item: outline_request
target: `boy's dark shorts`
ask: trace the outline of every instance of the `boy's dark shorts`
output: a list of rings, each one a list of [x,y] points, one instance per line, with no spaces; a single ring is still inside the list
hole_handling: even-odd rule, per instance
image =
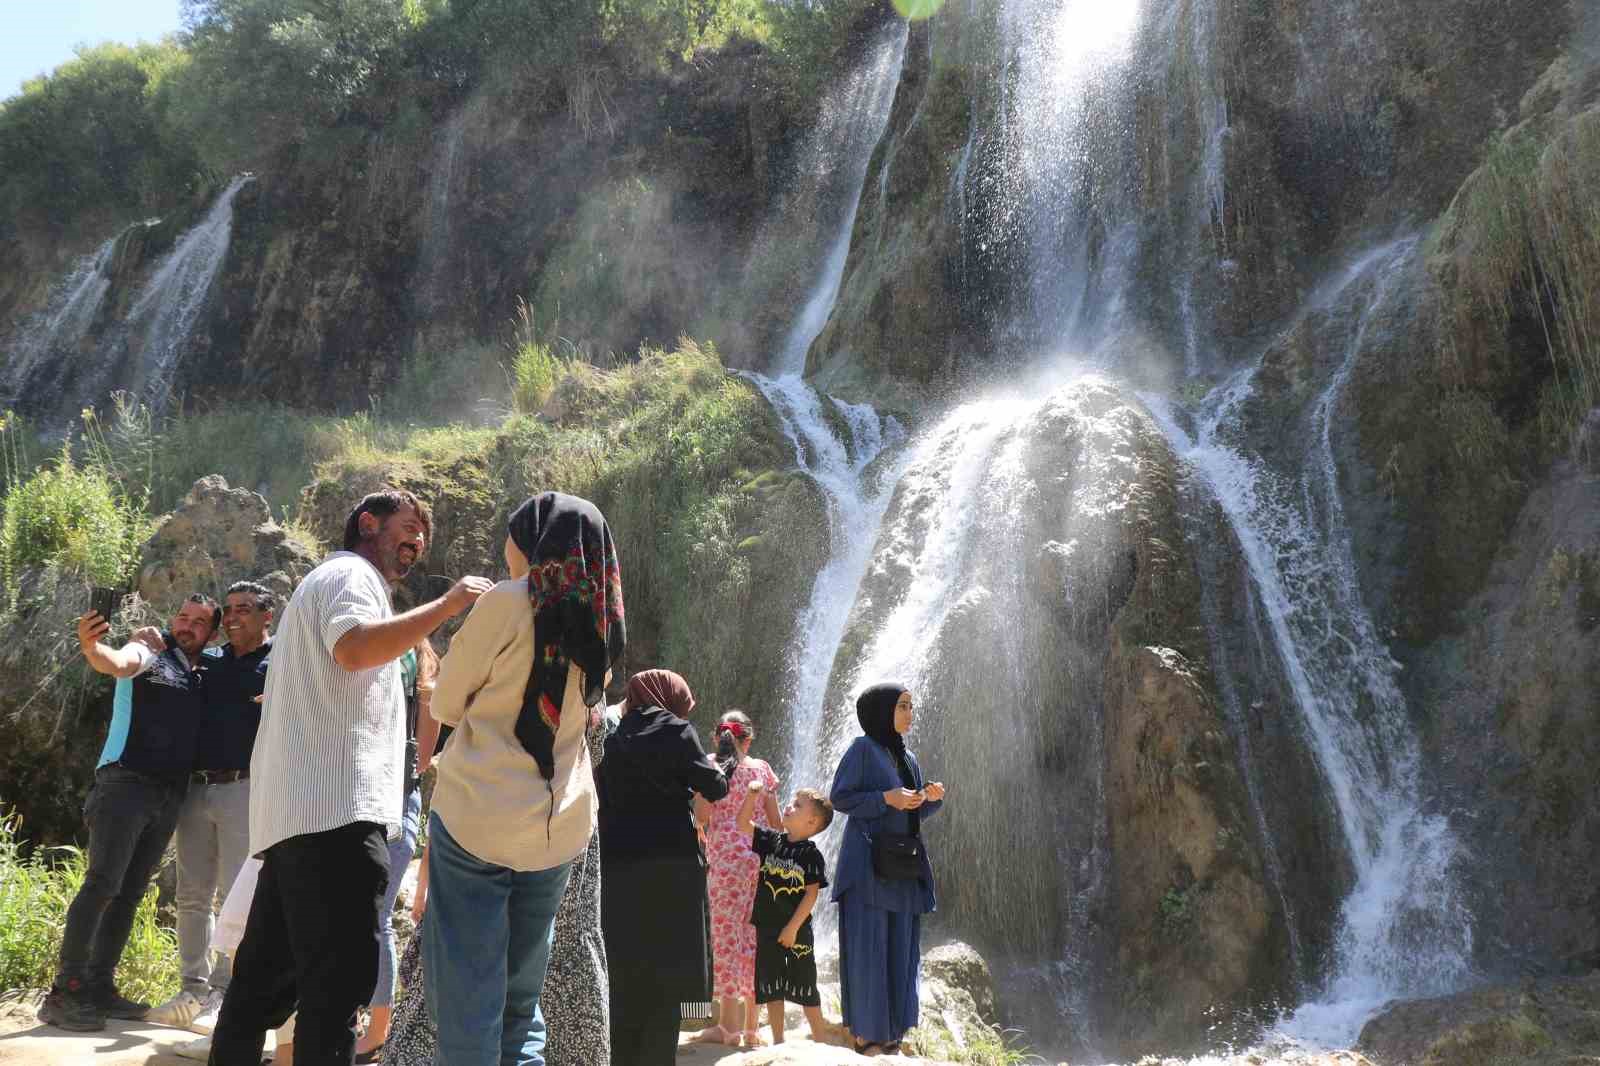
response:
[[[757,928],[757,942],[755,968],[755,1002],[768,1003],[780,1000],[805,1007],[820,1007],[812,924],[809,919],[798,930],[793,948],[785,948],[778,943],[779,928]]]

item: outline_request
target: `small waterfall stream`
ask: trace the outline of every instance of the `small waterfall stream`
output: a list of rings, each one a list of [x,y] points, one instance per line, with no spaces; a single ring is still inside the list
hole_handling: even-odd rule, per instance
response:
[[[227,254],[232,232],[234,198],[244,186],[255,180],[253,175],[244,174],[234,177],[198,223],[182,235],[173,249],[158,265],[133,302],[127,321],[131,330],[143,324],[136,360],[120,386],[158,407],[165,404],[175,368],[205,304],[212,283]]]
[[[1317,301],[1326,309],[1347,309],[1357,322],[1342,359],[1309,409],[1305,429],[1309,447],[1298,476],[1286,476],[1250,453],[1244,413],[1254,394],[1259,362],[1235,374],[1201,409],[1195,434],[1185,431],[1165,398],[1143,397],[1167,436],[1216,497],[1239,543],[1340,824],[1355,874],[1355,888],[1344,903],[1330,979],[1319,1000],[1301,1006],[1282,1027],[1286,1034],[1322,1047],[1353,1043],[1363,1021],[1390,997],[1441,994],[1468,979],[1472,926],[1450,876],[1458,848],[1444,818],[1424,810],[1419,794],[1417,745],[1395,677],[1396,668],[1363,603],[1340,493],[1332,426],[1351,372],[1414,261],[1417,239],[1407,237],[1361,256]]]
[[[781,213],[764,237],[768,246],[803,224],[791,214],[799,204],[836,215],[836,228],[824,236],[823,254],[802,310],[787,329],[770,374],[748,374],[772,405],[795,449],[796,464],[815,480],[827,501],[830,553],[797,620],[795,638],[786,657],[787,673],[781,702],[792,742],[783,764],[788,785],[827,786],[819,775],[816,745],[827,681],[873,542],[863,531],[877,528],[889,490],[871,485],[866,470],[886,446],[904,436],[897,422],[881,418],[870,406],[847,404],[820,394],[802,379],[807,351],[830,317],[844,275],[855,218],[872,153],[883,135],[899,81],[908,32],[903,21],[887,22],[857,68],[839,81],[822,105],[819,121],[801,148],[797,187],[787,199],[792,210]]]
[[[86,334],[102,304],[111,284],[110,271],[117,247],[122,237],[132,229],[146,223],[135,223],[102,244],[95,253],[80,258],[71,270],[57,285],[48,306],[14,341],[6,363],[0,394],[16,401],[42,358],[70,358]]]

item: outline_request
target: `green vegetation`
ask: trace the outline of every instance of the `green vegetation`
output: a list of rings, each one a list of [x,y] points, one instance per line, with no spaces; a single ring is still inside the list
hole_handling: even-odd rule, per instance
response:
[[[19,835],[21,819],[13,813],[0,813],[0,996],[48,987],[53,979],[68,906],[82,883],[86,861],[81,851],[71,847],[36,849],[26,855]],[[118,988],[132,999],[160,1003],[176,992],[180,985],[180,965],[173,931],[160,925],[157,914],[155,886],[150,887],[138,909],[132,934],[117,973]]]
[[[347,419],[343,449],[319,463],[299,509],[303,523],[326,541],[335,535],[352,500],[379,483],[398,483],[428,498],[435,511],[436,538],[450,550],[450,567],[497,571],[503,523],[508,511],[531,493],[551,489],[583,495],[600,505],[617,536],[630,624],[629,670],[657,663],[671,665],[691,677],[698,696],[709,705],[762,706],[768,701],[759,680],[781,675],[783,646],[812,561],[819,566],[827,538],[819,499],[810,481],[790,471],[793,455],[758,391],[724,370],[714,349],[685,340],[674,350],[644,349],[636,361],[605,370],[573,358],[559,359],[559,374],[540,404],[544,417],[527,417],[516,410],[497,426],[403,426]]]
[[[96,584],[115,585],[128,575],[141,526],[129,522],[114,486],[102,471],[75,465],[70,451],[64,450],[52,463],[9,488],[0,502],[0,586],[4,587],[6,603],[14,601],[23,571],[51,565]]]
[[[1019,1043],[1022,1037],[1021,1031],[969,1027],[960,1040],[936,1023],[925,1023],[908,1033],[904,1042],[907,1049],[919,1057],[971,1066],[1025,1066],[1045,1061]]]
[[[1449,338],[1470,335],[1470,320],[1486,311],[1503,330],[1516,318],[1527,320],[1544,339],[1552,376],[1539,404],[1547,429],[1571,430],[1587,411],[1600,403],[1600,230],[1600,111],[1594,108],[1565,122],[1525,122],[1494,141],[1483,164],[1463,187],[1438,229],[1433,248],[1435,269],[1447,282]],[[1442,370],[1458,378],[1465,372],[1459,343],[1447,343],[1442,349]]]
[[[184,0],[185,31],[153,44],[92,47],[0,104],[0,157],[8,160],[0,185],[0,228],[60,230],[83,211],[129,218],[182,205],[229,173],[263,166],[287,149],[332,166],[375,143],[382,151],[425,136],[438,115],[474,90],[508,91],[533,112],[566,110],[587,130],[609,121],[610,98],[620,83],[643,74],[668,71],[701,52],[739,39],[764,42],[771,78],[802,109],[868,5],[865,0],[796,4],[783,0],[348,0],[337,5],[308,0]]]
[[[111,44],[79,49],[75,57],[48,75],[26,81],[20,94],[0,103],[0,159],[8,160],[0,179],[0,219],[35,218],[61,225],[86,205],[132,213],[161,209],[193,191],[199,177],[199,159],[174,124],[167,87],[174,73],[186,67],[190,57],[181,44],[170,38],[158,44],[123,45]]]

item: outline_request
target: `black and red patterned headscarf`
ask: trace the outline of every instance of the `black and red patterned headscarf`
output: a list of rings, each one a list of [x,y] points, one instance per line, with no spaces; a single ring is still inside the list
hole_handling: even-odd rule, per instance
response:
[[[529,585],[534,621],[534,660],[515,729],[516,737],[535,760],[546,782],[554,776],[554,739],[558,729],[571,665],[583,670],[583,703],[592,708],[603,699],[606,674],[621,658],[625,645],[624,609],[619,565],[611,533],[601,512],[587,499],[548,491],[529,499],[512,514],[507,525],[510,538],[530,562]]]

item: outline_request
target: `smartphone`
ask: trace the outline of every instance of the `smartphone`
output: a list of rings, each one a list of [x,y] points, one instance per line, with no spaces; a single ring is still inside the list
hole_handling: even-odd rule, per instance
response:
[[[124,594],[121,589],[99,586],[91,588],[90,609],[96,612],[108,623],[112,621],[115,615],[120,608]]]

